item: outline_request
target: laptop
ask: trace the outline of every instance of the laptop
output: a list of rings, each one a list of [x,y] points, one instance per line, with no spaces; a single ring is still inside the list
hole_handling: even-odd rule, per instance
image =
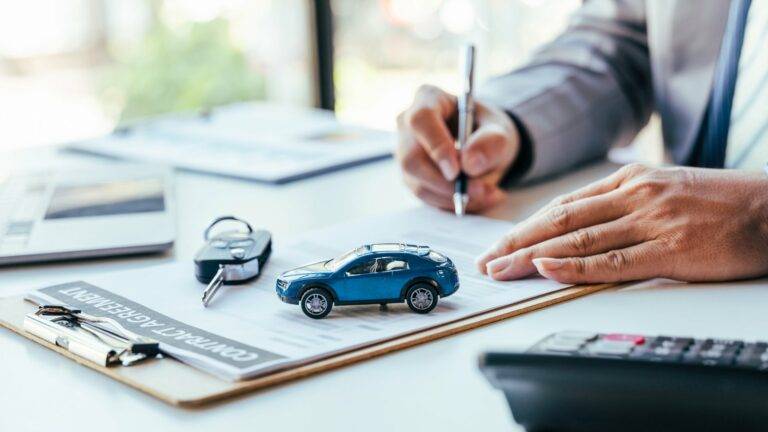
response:
[[[333,113],[323,110],[289,107],[263,103],[240,103],[216,108],[202,115],[172,114],[121,127],[110,135],[69,144],[66,148],[74,152],[103,156],[120,160],[168,165],[181,169],[267,183],[282,184],[390,157],[396,140],[392,133],[338,122]]]
[[[0,177],[0,265],[93,257],[159,252],[169,249],[173,244],[175,236],[175,208],[172,173],[168,168],[128,164],[105,165],[29,171],[11,174],[4,178]]]

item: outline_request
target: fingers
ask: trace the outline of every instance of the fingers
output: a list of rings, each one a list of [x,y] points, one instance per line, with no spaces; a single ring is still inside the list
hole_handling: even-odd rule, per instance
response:
[[[418,198],[430,205],[447,210],[453,210],[453,195],[454,189],[453,184],[445,180],[432,165],[414,173],[405,173],[404,178],[406,184]],[[506,195],[497,187],[489,183],[484,179],[470,179],[468,187],[469,202],[466,211],[474,213],[499,203]]]
[[[478,105],[478,129],[471,134],[466,145],[462,150],[460,157],[462,170],[472,177],[476,177],[496,171],[503,174],[519,152],[519,135],[516,128],[508,116],[502,112],[497,113],[482,105]]]
[[[585,257],[563,258],[538,258],[534,260],[534,264],[539,272],[545,277],[563,283],[571,284],[594,283],[604,283],[628,281],[658,277],[664,277],[669,259],[665,256],[663,243],[657,240],[653,240],[648,242],[622,249],[618,249],[596,255]]]
[[[536,214],[542,214],[553,207],[574,202],[578,200],[610,192],[617,189],[629,179],[647,170],[647,167],[639,164],[630,164],[624,166],[605,178],[591,183],[572,192],[555,198],[548,204],[538,211]]]
[[[453,194],[454,189],[454,185],[443,177],[424,150],[420,147],[414,147],[400,161],[406,183],[414,193],[417,193],[419,188],[425,188],[438,195],[449,197]]]
[[[453,182],[462,168],[470,178],[468,211],[475,212],[493,205],[503,199],[504,194],[498,187],[498,182],[519,151],[519,136],[512,120],[502,111],[481,104],[477,105],[478,130],[471,135],[466,147],[461,152],[462,161],[447,123],[456,113],[456,98],[436,87],[422,86],[417,93],[412,106],[398,117],[399,145],[396,153],[405,174],[406,184],[424,201],[442,208],[452,208]]]
[[[439,172],[423,149],[419,147],[415,147],[406,154],[398,155],[403,172],[404,181],[417,197],[431,205],[448,210],[453,210],[453,202],[454,184],[445,179]],[[485,177],[469,179],[468,186],[469,203],[467,208],[467,212],[476,212],[498,203],[506,195],[494,184],[492,179]]]
[[[411,107],[398,118],[399,127],[408,131],[423,148],[439,169],[445,179],[453,181],[460,169],[458,154],[455,148],[454,139],[445,121],[456,112],[456,99],[451,95],[433,86],[422,86],[419,90]]]
[[[499,257],[489,262],[486,266],[487,272],[494,280],[511,280],[527,276],[536,272],[533,260],[544,257],[551,258],[564,258],[589,256],[638,244],[647,239],[646,235],[625,217],[615,221],[577,230],[561,236],[518,250],[511,254]]]
[[[606,194],[590,197],[570,203],[553,207],[542,214],[534,215],[517,225],[507,234],[476,260],[477,268],[483,273],[488,273],[487,264],[491,261],[502,256],[510,254],[518,250],[579,229],[611,221],[626,215],[625,201],[618,190]]]
[[[467,206],[466,211],[470,213],[475,213],[496,205],[506,197],[505,193],[493,183],[489,183],[486,179],[470,179],[468,186],[469,201]],[[453,210],[453,206],[451,206],[451,210]]]
[[[519,151],[519,138],[517,129],[507,114],[500,110],[478,103],[476,107],[479,128],[473,133],[460,155],[455,146],[455,141],[447,122],[456,115],[456,97],[432,86],[421,86],[411,106],[398,117],[399,144],[396,155],[402,166],[406,183],[423,201],[447,209],[453,193],[453,182],[460,171],[464,170],[470,179],[468,211],[475,212],[491,206],[503,199],[504,194],[498,187],[498,182]],[[461,165],[467,164],[468,168]]]
[[[417,197],[429,205],[445,210],[453,210],[453,200],[447,195],[437,193],[427,188],[411,185],[411,180],[406,177],[406,183],[414,192]]]

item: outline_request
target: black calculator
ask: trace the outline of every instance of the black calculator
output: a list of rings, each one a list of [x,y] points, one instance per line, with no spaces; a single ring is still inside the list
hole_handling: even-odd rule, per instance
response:
[[[567,331],[550,335],[524,352],[486,352],[480,357],[480,368],[493,386],[503,391],[515,420],[530,432],[589,431],[768,431],[768,343],[721,339],[696,339],[688,337],[652,336],[616,333],[606,334],[578,331]]]

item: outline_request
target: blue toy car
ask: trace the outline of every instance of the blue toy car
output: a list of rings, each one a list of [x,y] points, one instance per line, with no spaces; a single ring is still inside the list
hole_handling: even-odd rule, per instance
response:
[[[437,305],[438,297],[446,297],[456,292],[459,287],[458,273],[451,260],[426,246],[392,243],[384,243],[361,246],[334,259],[310,264],[282,273],[276,283],[277,294],[282,301],[292,304],[300,304],[303,312],[310,318],[319,319],[329,314],[333,305],[380,304],[406,302],[412,311],[423,314],[431,311]]]

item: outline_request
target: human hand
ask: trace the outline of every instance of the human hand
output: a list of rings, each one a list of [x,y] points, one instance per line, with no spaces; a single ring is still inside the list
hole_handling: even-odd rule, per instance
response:
[[[520,147],[518,130],[507,114],[501,110],[479,102],[475,103],[475,129],[460,154],[455,148],[455,140],[448,124],[456,119],[456,98],[436,87],[423,85],[418,91],[411,106],[397,117],[399,140],[396,157],[402,169],[405,182],[417,197],[431,205],[445,209],[453,209],[452,196],[454,192],[453,182],[461,169],[469,177],[468,188],[469,201],[467,211],[476,212],[499,202],[505,196],[498,184],[517,155]]]
[[[479,270],[498,280],[521,278],[537,271],[545,277],[564,283],[590,283],[613,282],[661,277],[687,281],[711,281],[750,278],[768,274],[768,176],[757,172],[692,168],[651,168],[635,164],[624,167],[608,177],[555,200],[515,227],[477,260]]]

